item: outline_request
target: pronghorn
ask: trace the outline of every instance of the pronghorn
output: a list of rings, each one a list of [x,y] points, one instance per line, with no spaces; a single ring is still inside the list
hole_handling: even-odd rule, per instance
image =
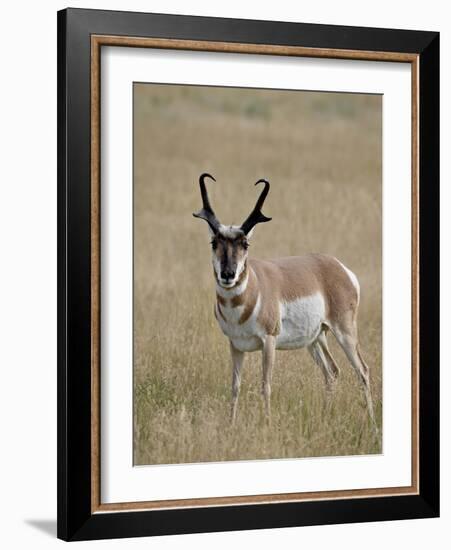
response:
[[[334,257],[322,254],[311,254],[267,260],[260,260],[248,257],[249,240],[256,224],[271,221],[261,210],[270,188],[270,183],[262,178],[254,184],[264,183],[264,187],[252,212],[241,226],[225,226],[219,222],[210,204],[205,183],[206,177],[216,181],[210,174],[203,173],[199,179],[203,208],[193,216],[207,221],[211,235],[212,259],[216,284],[215,316],[223,332],[229,339],[233,367],[231,417],[235,422],[242,369],[245,352],[262,351],[263,378],[262,385],[266,414],[269,420],[270,414],[271,376],[275,358],[275,350],[296,349],[306,347],[323,372],[327,390],[331,390],[338,375],[339,369],[328,348],[326,334],[329,329],[335,336],[362,383],[370,418],[375,426],[375,421],[369,383],[369,371],[359,348],[357,325],[357,314],[360,296],[359,283],[355,274]]]

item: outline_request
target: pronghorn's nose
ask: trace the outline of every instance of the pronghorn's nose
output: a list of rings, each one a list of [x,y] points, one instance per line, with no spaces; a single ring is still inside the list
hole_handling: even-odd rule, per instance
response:
[[[234,278],[235,276],[235,272],[231,270],[227,269],[221,271],[221,278],[226,281],[227,281]]]

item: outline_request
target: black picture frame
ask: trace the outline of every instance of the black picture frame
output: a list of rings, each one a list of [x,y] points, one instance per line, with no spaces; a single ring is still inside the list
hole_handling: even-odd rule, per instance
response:
[[[439,33],[431,32],[185,16],[77,9],[58,11],[58,537],[65,540],[80,540],[268,528],[309,525],[434,517],[439,515],[439,77]],[[295,502],[93,513],[91,505],[91,329],[91,117],[91,35],[104,35],[273,45],[353,51],[393,52],[417,54],[419,63],[419,284],[419,495],[409,495]]]

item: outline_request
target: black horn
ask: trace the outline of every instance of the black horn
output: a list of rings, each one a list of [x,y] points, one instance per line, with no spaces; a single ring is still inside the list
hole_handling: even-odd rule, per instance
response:
[[[215,214],[210,204],[208,195],[205,183],[205,178],[209,178],[216,182],[214,177],[207,173],[203,173],[199,178],[199,182],[201,194],[203,205],[202,209],[197,213],[193,213],[193,216],[207,221],[212,230],[216,234],[220,225],[220,223]]]
[[[265,216],[261,211],[261,209],[268,194],[270,187],[270,185],[268,181],[264,179],[260,179],[254,184],[256,185],[263,182],[265,186],[259,197],[255,206],[251,213],[241,226],[241,230],[247,235],[256,224],[270,221],[272,219]]]

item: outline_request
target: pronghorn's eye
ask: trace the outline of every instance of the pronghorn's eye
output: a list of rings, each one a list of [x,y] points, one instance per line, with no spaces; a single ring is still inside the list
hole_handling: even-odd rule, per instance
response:
[[[249,242],[247,241],[243,241],[242,245],[245,250],[247,250],[249,247]]]
[[[217,243],[216,239],[213,239],[211,242],[212,249],[215,250],[217,249]]]

